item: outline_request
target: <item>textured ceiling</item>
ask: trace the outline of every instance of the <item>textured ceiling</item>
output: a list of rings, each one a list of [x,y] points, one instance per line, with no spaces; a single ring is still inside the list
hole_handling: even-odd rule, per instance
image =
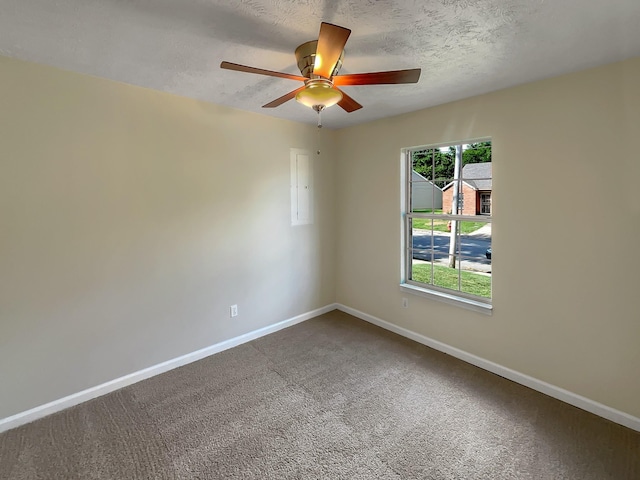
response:
[[[422,77],[417,85],[344,87],[346,92],[365,107],[349,114],[334,106],[323,113],[323,124],[332,129],[415,110],[507,87],[640,55],[640,0],[229,0],[0,0],[0,54],[283,118],[315,124],[316,113],[292,100],[279,108],[266,110],[260,106],[300,86],[298,82],[219,69],[222,60],[297,74],[293,52],[300,43],[317,38],[321,20],[349,28],[353,31],[347,44],[342,74],[422,67]]]

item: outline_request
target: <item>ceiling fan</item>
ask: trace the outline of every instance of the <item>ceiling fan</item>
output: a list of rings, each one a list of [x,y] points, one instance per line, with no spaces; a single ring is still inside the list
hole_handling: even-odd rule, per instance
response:
[[[349,29],[328,23],[322,22],[318,39],[304,43],[295,50],[296,60],[302,76],[256,68],[223,61],[220,68],[302,81],[304,85],[264,105],[263,108],[273,108],[279,106],[295,97],[297,101],[320,113],[323,109],[336,104],[349,113],[362,108],[360,104],[337,87],[360,85],[393,84],[415,83],[419,80],[421,69],[412,69],[342,75],[338,75],[344,56],[344,47],[351,32]]]

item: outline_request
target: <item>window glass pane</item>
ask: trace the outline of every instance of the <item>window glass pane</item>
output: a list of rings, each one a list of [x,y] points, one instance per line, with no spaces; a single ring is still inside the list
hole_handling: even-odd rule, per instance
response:
[[[414,247],[411,253],[413,261],[414,260],[426,261],[431,262],[435,255],[434,251],[432,251],[430,247],[424,248],[416,248],[416,243],[414,239]]]
[[[428,233],[430,234],[431,230],[441,233],[446,233],[450,232],[450,222],[445,219],[441,219],[437,218],[413,218],[413,225],[414,235],[423,235]]]
[[[442,213],[442,189],[448,183],[448,179],[453,177],[453,173],[455,157],[455,149],[445,148],[430,148],[411,152],[411,180],[411,211],[421,213]]]
[[[453,192],[454,192],[453,183],[451,180],[444,180],[445,186],[442,191],[443,197],[443,203],[442,210],[444,214],[451,214],[452,210]]]
[[[412,152],[411,165],[412,168],[410,182],[411,187],[410,194],[411,211],[418,213],[435,213],[441,211],[442,207],[442,193],[441,188],[434,183],[434,149],[427,149]]]
[[[412,151],[412,169],[423,178],[427,180],[433,181],[434,177],[437,176],[434,170],[435,150],[433,149],[424,149],[420,150]]]
[[[449,232],[449,228],[450,228],[448,220],[444,219],[439,219],[435,218],[434,220],[433,218],[433,231],[436,232],[446,233]]]
[[[425,233],[422,231],[431,231],[433,220],[426,218],[414,218],[412,224],[414,230],[420,230],[414,233],[416,235]]]
[[[491,223],[487,222],[482,222],[480,217],[478,217],[478,221],[456,221],[460,235],[464,235],[470,237],[480,237],[482,238],[491,237]]]
[[[432,247],[432,234],[429,228],[429,224],[432,220],[414,219],[414,225],[420,226],[424,223],[426,223],[424,230],[414,228],[412,236],[412,259],[424,262],[424,261],[429,262],[433,261],[434,255],[434,251]]]
[[[491,223],[473,222],[460,222],[459,249],[459,267],[461,271],[461,286],[460,288],[462,292],[487,298],[491,298]]]
[[[428,284],[432,284],[432,267],[431,262],[424,261],[420,260],[414,258],[412,262],[412,274],[410,278],[414,281],[423,283]]]
[[[430,220],[410,218],[406,221],[409,227],[409,231],[407,256],[415,263],[432,263],[431,231],[429,224]],[[407,278],[413,279],[411,272],[407,272]]]
[[[491,146],[491,142],[480,142],[465,145],[462,156],[462,168],[460,173],[462,183],[461,192],[464,198],[463,200],[464,205],[460,213],[467,215],[471,215],[490,214],[490,200],[492,188],[492,177]],[[485,197],[484,203],[481,199]]]
[[[422,260],[429,260],[433,259],[434,262],[445,262],[449,253],[450,235],[445,233],[426,231],[418,232],[414,230],[414,234],[412,239],[413,243],[414,253],[414,258],[418,258]],[[415,252],[420,252],[419,256]]]
[[[457,268],[449,266],[453,260],[452,256],[447,255],[442,258],[442,261],[434,265],[434,279],[433,284],[440,287],[458,291],[459,277],[459,272]]]
[[[465,260],[467,266],[466,270],[489,272],[491,263],[488,257],[487,252],[491,245],[491,223],[462,221],[457,223],[459,223],[458,252],[462,259]]]
[[[491,154],[491,144],[490,140],[485,142],[478,142],[463,145],[462,165],[480,163],[489,163],[492,161]]]
[[[475,265],[474,262],[469,262],[463,259],[460,263],[460,291],[465,293],[488,298],[491,298],[491,274],[474,270]]]

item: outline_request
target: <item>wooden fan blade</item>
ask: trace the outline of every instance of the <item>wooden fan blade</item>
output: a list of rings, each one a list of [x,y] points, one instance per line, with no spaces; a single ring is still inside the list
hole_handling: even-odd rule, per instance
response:
[[[342,75],[337,75],[333,77],[332,82],[337,86],[363,85],[386,84],[398,84],[417,83],[421,73],[421,69],[414,69],[390,71],[366,73]]]
[[[220,65],[221,68],[226,69],[244,72],[257,74],[275,77],[284,78],[294,80],[304,81],[307,79],[305,77],[279,72],[273,71],[252,67],[242,65],[223,61]]]
[[[291,92],[290,92],[267,104],[263,105],[262,109],[263,108],[273,108],[279,106],[295,97],[297,93],[305,89],[307,87],[303,86]]]
[[[342,100],[337,104],[347,112],[350,113],[363,107],[352,98],[345,93],[344,91],[340,90],[343,96]]]
[[[342,52],[350,34],[351,30],[328,23],[322,22],[319,34],[316,52],[316,63],[314,67],[313,74],[329,79]]]

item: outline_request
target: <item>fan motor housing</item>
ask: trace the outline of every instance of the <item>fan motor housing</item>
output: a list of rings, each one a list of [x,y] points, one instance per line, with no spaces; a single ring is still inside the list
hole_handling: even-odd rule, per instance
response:
[[[307,78],[312,78],[316,55],[317,46],[318,40],[314,40],[304,43],[296,48],[295,53],[298,67],[302,75]],[[344,50],[343,50],[336,64],[331,76],[337,75],[342,65],[344,56]]]

